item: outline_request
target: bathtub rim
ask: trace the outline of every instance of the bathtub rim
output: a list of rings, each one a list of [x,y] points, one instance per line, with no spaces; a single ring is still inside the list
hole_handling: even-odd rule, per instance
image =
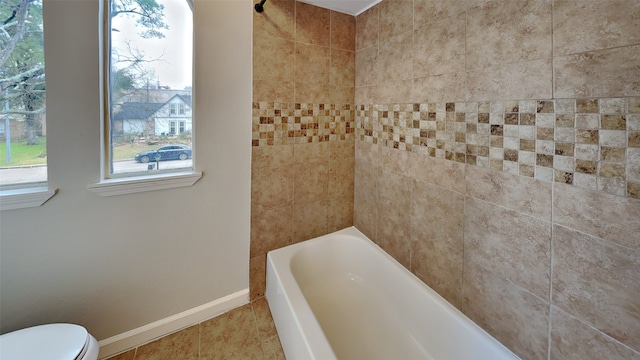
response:
[[[350,237],[357,241],[366,243],[377,251],[379,255],[389,261],[390,266],[408,276],[408,280],[413,286],[418,285],[421,289],[426,291],[441,311],[449,312],[464,326],[476,331],[477,335],[503,350],[515,360],[521,360],[518,356],[498,340],[477,324],[400,263],[371,239],[354,226],[351,226],[340,230],[281,248],[272,250],[267,253],[267,290],[265,294],[271,309],[271,303],[269,299],[269,271],[278,281],[277,285],[281,285],[283,280],[297,285],[285,291],[280,289],[293,318],[297,330],[308,350],[308,359],[329,360],[337,360],[336,356],[332,350],[328,354],[326,349],[332,349],[330,344],[296,280],[290,268],[292,259],[298,249],[337,235]],[[283,340],[280,336],[278,321],[273,315],[274,322],[281,342],[289,342],[291,339]],[[286,263],[288,272],[274,267],[273,262],[280,264]],[[271,288],[271,296],[276,289]],[[283,349],[287,355],[284,343]],[[302,324],[305,324],[303,332]],[[292,304],[297,304],[296,308]]]

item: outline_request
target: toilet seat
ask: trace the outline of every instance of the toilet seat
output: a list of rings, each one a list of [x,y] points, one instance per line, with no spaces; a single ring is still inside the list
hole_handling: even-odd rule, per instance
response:
[[[96,353],[93,359],[97,358],[97,342],[87,331],[84,327],[78,325],[77,324],[50,324],[31,327],[5,334],[0,337],[0,359],[5,360],[21,359],[40,360],[50,359],[63,360],[77,360],[84,359],[86,355]]]

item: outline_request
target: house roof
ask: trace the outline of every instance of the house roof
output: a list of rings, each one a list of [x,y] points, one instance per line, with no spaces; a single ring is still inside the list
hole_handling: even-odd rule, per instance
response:
[[[168,101],[160,103],[142,102],[126,102],[122,104],[119,111],[113,114],[113,120],[124,120],[147,119],[176,97],[180,99],[190,107],[192,98],[190,95],[185,95],[177,94],[172,97]]]
[[[122,104],[119,112],[113,114],[113,120],[121,120],[128,119],[126,120],[139,119],[146,119],[150,117],[161,108],[166,103],[156,103],[134,102],[130,102]]]
[[[192,98],[191,95],[184,95],[178,94],[174,96],[177,97],[183,100],[183,102],[184,102],[191,107]]]

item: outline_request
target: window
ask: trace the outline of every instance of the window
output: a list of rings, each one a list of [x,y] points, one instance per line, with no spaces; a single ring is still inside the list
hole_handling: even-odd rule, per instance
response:
[[[0,149],[0,190],[46,186],[47,178],[47,168],[45,98],[45,78],[42,0],[1,0],[0,5],[0,73]]]
[[[108,27],[105,32],[104,47],[106,74],[104,127],[105,131],[105,158],[104,179],[156,174],[162,172],[193,170],[191,154],[192,140],[191,131],[180,131],[181,136],[177,136],[178,129],[191,129],[193,118],[184,116],[184,125],[169,118],[186,114],[185,107],[191,107],[192,71],[193,16],[190,4],[187,0],[104,0],[104,17]],[[167,145],[177,145],[188,150],[188,156],[160,156],[161,148]],[[141,160],[149,160],[158,164],[151,166]]]

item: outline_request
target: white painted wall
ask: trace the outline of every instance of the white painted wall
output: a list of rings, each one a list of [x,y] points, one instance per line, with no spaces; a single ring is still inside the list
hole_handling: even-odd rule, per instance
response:
[[[216,1],[195,0],[195,82],[194,101],[196,168],[204,173],[203,178],[191,187],[101,198],[86,188],[99,180],[100,148],[98,33],[98,0],[44,0],[46,55],[49,185],[60,192],[39,208],[5,211],[0,214],[0,332],[48,322],[79,322],[101,340],[215,300],[248,287],[249,270],[251,96],[251,72],[252,2],[243,0]]]

